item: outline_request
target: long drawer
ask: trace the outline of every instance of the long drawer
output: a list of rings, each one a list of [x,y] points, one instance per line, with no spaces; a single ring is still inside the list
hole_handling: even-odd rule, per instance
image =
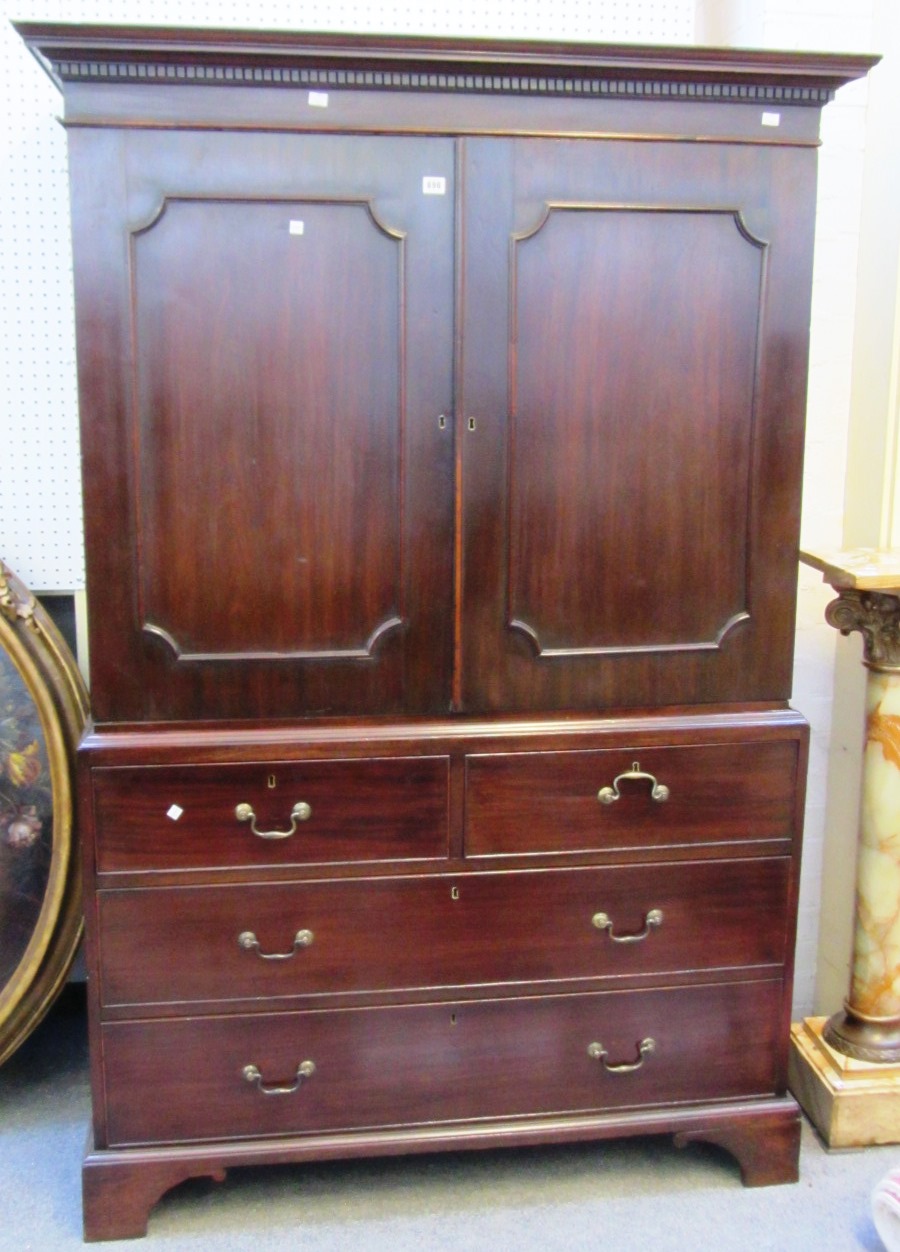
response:
[[[448,856],[448,757],[400,757],[239,765],[200,765],[145,767],[104,767],[92,771],[98,870],[102,872],[420,859]]]
[[[473,754],[467,758],[465,851],[469,857],[673,847],[704,844],[735,844],[744,841],[790,841],[794,836],[798,744],[793,740],[581,751]]]
[[[101,993],[104,1006],[171,1003],[603,977],[782,964],[786,952],[789,862],[784,858],[661,865],[357,879],[338,881],[127,890],[100,892]]]
[[[108,1024],[103,1028],[108,1146],[292,1134],[624,1108],[771,1094],[778,1079],[781,982],[761,981],[666,990],[479,1001],[393,1007]]]

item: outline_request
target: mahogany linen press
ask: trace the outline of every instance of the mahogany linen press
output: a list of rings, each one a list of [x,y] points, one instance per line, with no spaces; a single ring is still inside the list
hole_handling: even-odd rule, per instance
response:
[[[17,29],[62,89],[69,142],[90,629],[92,722],[81,745],[79,791],[86,882],[93,1128],[83,1173],[86,1238],[141,1235],[158,1196],[182,1180],[239,1165],[662,1134],[724,1145],[751,1186],[796,1179],[800,1114],[785,1085],[808,727],[790,707],[819,114],[836,89],[874,64],[862,56],[20,23]]]

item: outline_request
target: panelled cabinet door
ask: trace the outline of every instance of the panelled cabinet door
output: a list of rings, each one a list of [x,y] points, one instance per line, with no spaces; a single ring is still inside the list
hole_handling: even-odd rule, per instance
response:
[[[72,144],[93,150],[73,157],[83,420],[104,433],[85,442],[89,450],[87,518],[93,639],[93,700],[96,720],[441,710],[446,708],[452,652],[452,522],[453,146],[443,140],[147,132],[72,133]],[[444,179],[445,194],[423,194],[423,178]]]
[[[796,534],[805,380],[811,235],[806,223],[814,189],[814,155],[807,150],[706,142],[466,140],[465,272],[463,401],[468,420],[462,433],[463,549],[462,668],[458,694],[462,707],[536,709],[787,698],[797,554],[782,536]]]

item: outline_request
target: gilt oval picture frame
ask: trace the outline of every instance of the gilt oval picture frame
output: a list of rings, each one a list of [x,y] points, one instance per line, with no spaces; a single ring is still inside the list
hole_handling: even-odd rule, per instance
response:
[[[73,794],[73,755],[87,716],[87,696],[73,657],[49,616],[22,583],[0,561],[0,1063],[8,1057],[41,1019],[65,981],[80,938],[82,919],[79,863],[75,845]]]

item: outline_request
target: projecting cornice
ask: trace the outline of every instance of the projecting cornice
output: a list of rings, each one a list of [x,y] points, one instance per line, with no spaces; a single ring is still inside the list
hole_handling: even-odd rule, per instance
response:
[[[16,29],[57,83],[134,83],[221,86],[262,85],[335,89],[690,100],[823,106],[839,87],[865,74],[877,61],[876,56],[764,52],[685,47],[623,46],[515,41],[471,40],[201,29],[143,28],[16,22]]]

